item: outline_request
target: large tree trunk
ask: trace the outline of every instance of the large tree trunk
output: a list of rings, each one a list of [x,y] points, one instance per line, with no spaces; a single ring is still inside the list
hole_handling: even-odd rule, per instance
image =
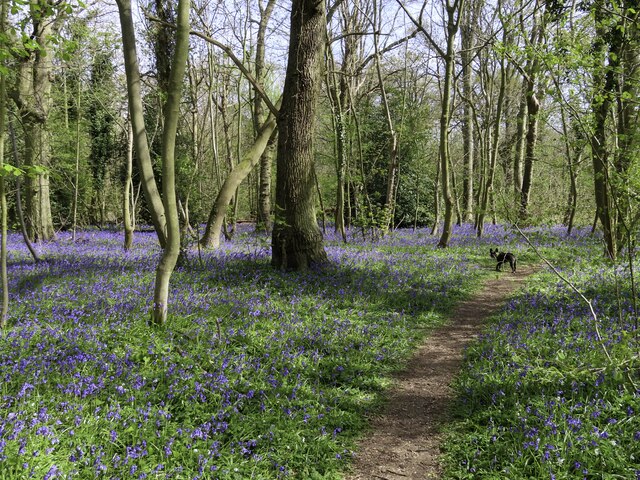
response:
[[[210,248],[218,248],[220,244],[220,235],[227,209],[238,187],[249,174],[260,160],[264,151],[268,144],[276,128],[276,119],[271,115],[262,127],[258,136],[250,149],[228,175],[220,189],[209,216],[205,231],[203,237],[200,242],[202,246]]]
[[[607,53],[605,18],[607,14],[600,0],[594,6],[596,29],[596,35],[593,47],[594,55],[593,69],[595,90],[591,103],[594,125],[591,145],[594,179],[594,187],[596,206],[596,215],[602,227],[606,253],[611,259],[615,259],[617,255],[617,247],[613,219],[611,201],[609,194],[609,154],[607,148],[607,120],[611,105],[610,94],[614,89],[614,78],[611,64],[606,65],[605,60]]]
[[[55,231],[53,226],[50,202],[50,177],[48,171],[51,163],[49,133],[44,122],[28,122],[23,120],[25,148],[25,156],[24,163],[26,167],[43,167],[44,171],[27,177],[25,191],[25,208],[26,224],[29,237],[35,241],[51,239],[55,237]]]
[[[272,235],[272,265],[277,268],[303,270],[314,264],[321,263],[327,260],[321,232],[318,226],[315,211],[314,193],[313,138],[315,132],[316,106],[320,86],[325,43],[325,0],[293,0],[291,16],[291,30],[288,61],[283,94],[283,102],[278,121],[279,134],[277,156],[276,200],[275,223]]]
[[[138,167],[140,171],[142,188],[150,211],[151,217],[160,245],[164,248],[167,240],[165,209],[155,179],[147,135],[144,120],[144,111],[141,94],[141,81],[136,49],[136,41],[130,0],[116,0],[119,10],[127,84],[129,111],[134,133],[134,142]]]
[[[51,161],[49,134],[47,127],[51,105],[51,83],[52,63],[49,44],[59,25],[56,18],[45,16],[50,7],[46,2],[40,0],[31,2],[30,11],[33,27],[32,38],[39,47],[33,50],[31,56],[21,59],[17,72],[17,87],[10,92],[17,106],[22,120],[25,143],[24,165],[28,168],[41,167],[41,171],[35,172],[26,179],[26,210],[25,214],[28,234],[34,240],[48,240],[55,237],[50,202],[49,177],[49,169]]]

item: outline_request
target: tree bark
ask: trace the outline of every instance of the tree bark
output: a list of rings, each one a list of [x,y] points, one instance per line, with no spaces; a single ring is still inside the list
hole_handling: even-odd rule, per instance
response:
[[[59,26],[58,18],[46,16],[51,7],[46,0],[38,0],[30,2],[30,15],[33,26],[32,38],[39,47],[33,50],[29,56],[20,58],[17,70],[17,86],[9,92],[16,104],[22,120],[25,144],[24,165],[28,171],[31,167],[41,167],[42,171],[30,172],[26,180],[26,222],[28,234],[33,240],[49,240],[55,237],[50,203],[49,172],[51,157],[49,134],[47,126],[52,101],[51,96],[51,86],[52,62],[49,45]]]
[[[291,30],[288,61],[283,94],[283,102],[278,121],[279,134],[277,156],[276,199],[275,223],[272,234],[272,266],[288,270],[303,270],[327,260],[321,232],[317,224],[314,197],[313,141],[316,118],[316,108],[321,80],[326,31],[325,0],[293,0],[291,16]]]
[[[0,75],[0,217],[0,233],[1,237],[0,246],[0,281],[2,289],[2,300],[0,308],[0,329],[4,329],[7,325],[9,301],[9,293],[7,263],[7,202],[5,186],[5,168],[4,163],[5,129],[7,105],[6,75]],[[8,7],[7,2],[2,2],[0,9],[0,37],[4,37],[6,28],[6,22],[8,11]],[[5,67],[3,60],[0,66]]]
[[[445,65],[445,71],[440,122],[440,136],[439,157],[442,187],[442,195],[445,209],[444,214],[444,221],[442,233],[437,246],[443,249],[447,247],[452,234],[454,207],[454,201],[451,186],[450,156],[449,147],[449,126],[451,118],[451,107],[455,60],[455,38],[458,30],[460,17],[460,11],[464,0],[454,0],[453,5],[447,1],[447,45],[444,57]]]
[[[374,59],[382,103],[384,110],[389,136],[389,143],[387,173],[387,181],[386,196],[383,211],[383,217],[382,228],[384,232],[394,228],[394,217],[396,196],[399,180],[398,136],[394,125],[382,74],[380,62],[379,33],[374,33],[373,39],[374,47],[375,59]],[[373,25],[374,32],[380,32],[382,23],[382,12],[378,10],[377,2],[374,1],[373,9],[374,11],[374,21]]]
[[[271,183],[273,152],[273,141],[270,141],[262,153],[259,162],[259,180],[257,210],[257,220],[256,229],[271,233],[272,224],[271,217]],[[266,6],[261,5],[263,1],[259,1],[260,19],[256,40],[255,69],[255,78],[257,83],[264,86],[265,74],[265,57],[266,35],[267,26],[275,6],[275,0],[268,0]],[[254,102],[254,126],[256,135],[260,135],[260,130],[265,121],[264,102],[260,94],[256,90]]]
[[[32,244],[28,234],[26,223],[23,212],[22,197],[21,191],[22,189],[22,184],[20,176],[17,176],[15,180],[16,182],[16,193],[15,197],[16,203],[16,211],[23,239],[24,242],[36,263],[40,262],[41,260]],[[13,123],[9,120],[9,132],[11,139],[12,149],[15,167],[20,168],[20,165],[15,131],[13,127]]]
[[[611,200],[609,194],[609,155],[607,149],[607,119],[611,105],[610,95],[614,88],[614,79],[611,65],[604,65],[607,54],[605,19],[606,14],[601,0],[594,4],[594,17],[596,25],[596,35],[593,47],[594,57],[593,71],[594,77],[594,95],[590,102],[593,113],[593,132],[591,140],[591,146],[594,177],[594,189],[596,205],[596,215],[602,227],[606,254],[610,259],[615,259],[617,255],[617,248],[611,209]]]
[[[527,111],[526,90],[526,78],[523,82],[522,94],[516,119],[515,148],[513,166],[513,181],[514,193],[517,198],[520,198],[522,189],[522,181],[525,146],[525,127]]]
[[[618,83],[620,92],[617,104],[618,109],[617,136],[619,142],[614,165],[617,180],[614,187],[617,217],[616,226],[616,244],[621,245],[632,235],[631,231],[634,229],[631,202],[631,193],[630,178],[632,165],[640,158],[640,130],[638,125],[639,117],[638,99],[640,95],[640,28],[638,27],[639,15],[637,1],[627,0],[622,3],[624,15],[619,18],[617,27],[620,37],[619,42],[615,42],[612,48],[621,64],[618,70],[619,79]],[[633,251],[630,239],[627,246],[627,251]]]
[[[531,91],[527,92],[527,126],[525,156],[522,183],[520,207],[520,214],[519,212],[520,221],[526,223],[529,217],[529,207],[531,190],[533,179],[533,168],[536,158],[535,150],[537,142],[538,132],[538,115],[540,107],[539,101],[536,94],[533,90],[535,82],[531,81],[530,84]]]
[[[498,96],[496,104],[495,116],[492,129],[490,133],[490,140],[487,145],[488,153],[488,171],[485,184],[482,190],[481,204],[479,207],[479,212],[477,224],[477,236],[481,237],[483,233],[485,216],[489,209],[489,200],[492,195],[495,173],[499,151],[500,126],[502,117],[506,88],[506,71],[504,57],[501,59],[500,74],[500,82]]]
[[[346,172],[347,161],[346,156],[347,145],[346,144],[346,133],[345,116],[343,108],[343,103],[345,96],[339,92],[338,81],[336,77],[336,67],[333,53],[329,44],[327,47],[328,51],[327,58],[328,64],[327,87],[329,94],[329,98],[331,105],[335,141],[336,171],[337,180],[336,187],[335,226],[335,232],[339,232],[344,242],[347,241],[345,225],[345,194]],[[339,85],[343,85],[342,78]],[[346,62],[345,58],[342,62]]]
[[[172,60],[166,103],[164,107],[164,124],[162,140],[162,178],[163,204],[166,215],[166,226],[167,230],[166,243],[156,271],[152,320],[154,324],[161,325],[166,322],[168,310],[169,283],[180,252],[180,229],[176,195],[175,174],[175,148],[182,89],[188,56],[190,24],[189,20],[190,6],[190,0],[179,0],[178,5],[175,54]]]
[[[474,166],[475,152],[473,124],[473,108],[471,104],[473,100],[473,72],[471,64],[475,40],[474,35],[474,26],[475,20],[471,2],[467,2],[463,14],[461,28],[461,48],[460,57],[462,65],[462,93],[464,98],[463,105],[462,127],[463,145],[463,221],[473,221],[474,199],[473,193],[474,187]]]
[[[133,243],[134,229],[132,218],[131,200],[130,197],[132,182],[133,144],[133,132],[131,122],[127,122],[127,158],[125,179],[123,193],[123,212],[124,234],[124,242],[123,247],[125,251],[129,251]]]
[[[121,28],[128,96],[129,111],[134,133],[134,142],[138,167],[140,171],[142,188],[150,211],[152,221],[161,247],[165,247],[167,240],[167,221],[162,199],[156,183],[144,120],[144,111],[141,94],[141,81],[137,56],[135,32],[130,0],[115,0],[118,6]]]
[[[525,140],[525,146],[524,165],[522,177],[522,186],[520,194],[519,220],[523,223],[527,223],[529,219],[529,209],[530,197],[533,180],[533,166],[536,160],[536,155],[535,151],[538,137],[539,118],[540,102],[536,93],[540,61],[537,57],[529,58],[526,74],[525,83],[525,94],[527,113],[526,121],[527,125]],[[535,19],[532,29],[530,44],[534,50],[541,44],[544,36],[546,24],[546,14],[543,7],[542,10]]]
[[[228,206],[232,199],[238,187],[249,174],[260,160],[264,151],[268,144],[276,128],[276,121],[274,116],[270,115],[252,146],[241,161],[234,167],[225,180],[219,192],[209,216],[204,234],[200,242],[203,247],[212,248],[218,248],[220,244],[220,234],[221,230]]]

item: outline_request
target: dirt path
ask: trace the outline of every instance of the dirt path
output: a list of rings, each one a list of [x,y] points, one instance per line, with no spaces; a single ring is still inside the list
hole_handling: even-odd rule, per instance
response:
[[[396,376],[386,408],[381,415],[372,421],[372,430],[360,443],[354,460],[352,472],[346,480],[362,480],[437,479],[441,474],[439,459],[442,436],[440,432],[441,428],[449,419],[449,407],[454,397],[450,384],[461,367],[464,348],[478,335],[484,320],[499,309],[507,299],[535,269],[531,267],[524,266],[515,274],[504,272],[497,278],[491,277],[476,295],[458,306],[452,314],[449,324],[433,332],[408,364],[406,370]]]

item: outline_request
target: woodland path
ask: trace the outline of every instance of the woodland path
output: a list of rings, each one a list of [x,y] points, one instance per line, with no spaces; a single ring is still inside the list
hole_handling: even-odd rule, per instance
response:
[[[373,480],[437,479],[442,475],[439,461],[442,438],[441,428],[450,420],[450,407],[455,398],[450,384],[461,368],[464,348],[478,336],[485,320],[497,311],[538,267],[524,265],[513,275],[507,267],[500,275],[490,277],[479,292],[456,307],[446,325],[433,331],[409,362],[406,368],[395,376],[386,406],[380,416],[372,419],[371,430],[361,441],[356,451],[351,471],[346,480]]]

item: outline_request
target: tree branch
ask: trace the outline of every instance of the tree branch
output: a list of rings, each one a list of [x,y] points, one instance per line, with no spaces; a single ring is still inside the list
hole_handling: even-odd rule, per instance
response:
[[[213,45],[221,49],[233,62],[252,85],[258,95],[262,98],[269,109],[277,118],[279,111],[270,99],[260,84],[244,65],[242,61],[235,55],[230,47],[199,31],[191,30],[190,34],[200,38]],[[170,28],[175,29],[175,25],[165,22],[150,14],[146,13],[144,14],[150,21],[158,23]]]

